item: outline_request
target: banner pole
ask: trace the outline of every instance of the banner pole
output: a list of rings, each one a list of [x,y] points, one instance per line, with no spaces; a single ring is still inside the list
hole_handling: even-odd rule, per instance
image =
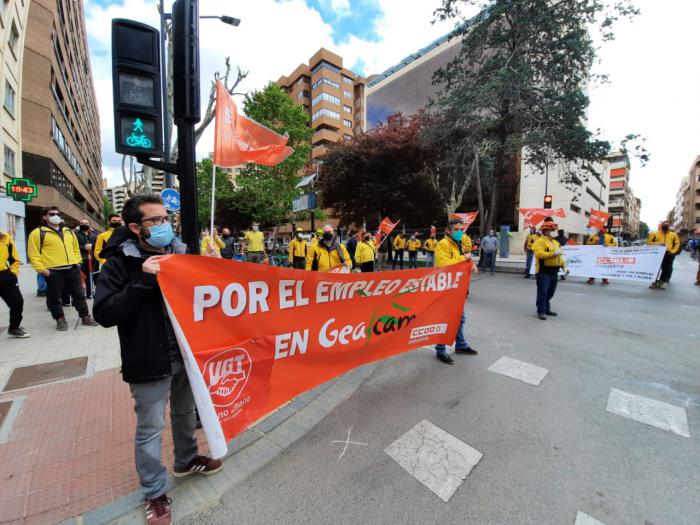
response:
[[[213,251],[214,249],[214,222],[215,200],[215,195],[216,173],[216,165],[212,160],[212,188],[211,197],[210,220],[210,246]]]

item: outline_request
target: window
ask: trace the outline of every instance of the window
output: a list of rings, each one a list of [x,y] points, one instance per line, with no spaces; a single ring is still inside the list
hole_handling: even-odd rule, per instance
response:
[[[19,33],[15,23],[13,19],[9,40],[8,43],[12,52],[16,57],[17,51],[17,45],[19,38]]]
[[[354,82],[353,79],[349,78],[350,77],[343,76],[343,81],[344,83],[349,85],[353,85]]]
[[[320,78],[320,79],[313,83],[312,88],[313,89],[315,89],[322,84],[326,84],[331,86],[337,89],[341,88],[340,87],[338,83],[324,77]]]
[[[11,177],[15,177],[15,152],[5,144],[4,149],[4,165],[3,169],[5,174]]]
[[[344,97],[347,98],[352,99],[352,93],[346,90],[344,90],[343,93]]]
[[[297,95],[297,99],[299,100],[305,97],[309,97],[310,96],[310,92],[306,90],[302,90],[304,91],[300,91]]]
[[[352,113],[352,109],[351,107],[347,105],[343,105],[343,108],[344,112],[348,113]]]
[[[337,112],[324,108],[312,113],[312,122],[322,117],[328,117],[333,118],[339,120],[341,115]]]
[[[570,208],[572,212],[573,211],[577,213],[579,213],[581,212],[581,208],[580,207],[573,204],[570,204]]]
[[[352,140],[353,137],[352,136],[348,134],[344,134],[343,137],[346,141],[348,141]]]
[[[5,108],[14,118],[15,114],[15,103],[16,93],[14,89],[10,83],[6,80],[5,90],[4,105]]]
[[[352,122],[350,120],[344,119],[343,122],[344,126],[347,127],[352,128]]]
[[[326,92],[322,92],[312,99],[312,106],[313,106],[324,100],[336,105],[340,105],[340,99]]]
[[[68,163],[73,169],[78,176],[82,176],[82,169],[77,159],[74,155],[55,119],[52,116],[51,121],[51,134],[52,138]]]
[[[312,69],[312,74],[316,73],[322,69],[327,69],[335,73],[340,73],[340,69],[337,67],[327,62],[323,61],[322,61]]]

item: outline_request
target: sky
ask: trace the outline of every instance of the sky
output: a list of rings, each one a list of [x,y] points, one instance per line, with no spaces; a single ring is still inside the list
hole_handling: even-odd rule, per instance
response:
[[[631,22],[620,22],[616,29],[616,40],[602,44],[597,72],[609,74],[610,83],[590,88],[589,128],[601,131],[601,137],[616,143],[631,132],[644,136],[652,159],[644,167],[632,159],[631,184],[634,194],[642,200],[641,219],[655,226],[673,206],[681,178],[687,175],[693,160],[700,152],[700,106],[699,102],[700,70],[697,66],[696,22],[700,17],[700,3],[696,0],[635,0],[642,13]],[[322,46],[343,57],[345,67],[363,75],[378,74],[452,29],[452,22],[432,23],[434,10],[441,4],[440,0],[228,0],[200,0],[200,15],[229,15],[242,19],[239,27],[228,26],[217,20],[202,20],[200,28],[202,103],[206,104],[214,71],[223,71],[225,57],[230,56],[233,65],[250,72],[237,91],[247,92],[261,88],[308,60]],[[121,183],[121,157],[114,152],[111,65],[111,19],[129,17],[159,28],[156,0],[84,0],[92,69],[95,79],[102,137],[103,172],[110,186]],[[206,156],[213,148],[213,128],[212,124],[198,145],[198,157]]]

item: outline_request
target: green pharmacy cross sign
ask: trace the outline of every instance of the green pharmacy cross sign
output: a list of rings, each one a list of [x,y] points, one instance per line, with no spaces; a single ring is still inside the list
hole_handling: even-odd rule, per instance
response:
[[[130,135],[126,138],[126,142],[128,146],[133,147],[140,147],[146,149],[151,149],[153,145],[151,140],[146,135],[144,131],[144,127],[143,123],[140,118],[136,118],[132,125],[132,130]]]
[[[7,195],[13,197],[14,201],[29,202],[38,196],[38,190],[36,184],[25,178],[14,178],[6,184],[6,191]]]

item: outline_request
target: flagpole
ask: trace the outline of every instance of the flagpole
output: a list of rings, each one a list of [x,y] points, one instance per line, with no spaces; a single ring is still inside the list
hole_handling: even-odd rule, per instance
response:
[[[216,164],[212,161],[212,188],[211,197],[210,220],[210,246],[213,251],[214,249],[214,223],[215,201],[215,195],[216,173]]]

